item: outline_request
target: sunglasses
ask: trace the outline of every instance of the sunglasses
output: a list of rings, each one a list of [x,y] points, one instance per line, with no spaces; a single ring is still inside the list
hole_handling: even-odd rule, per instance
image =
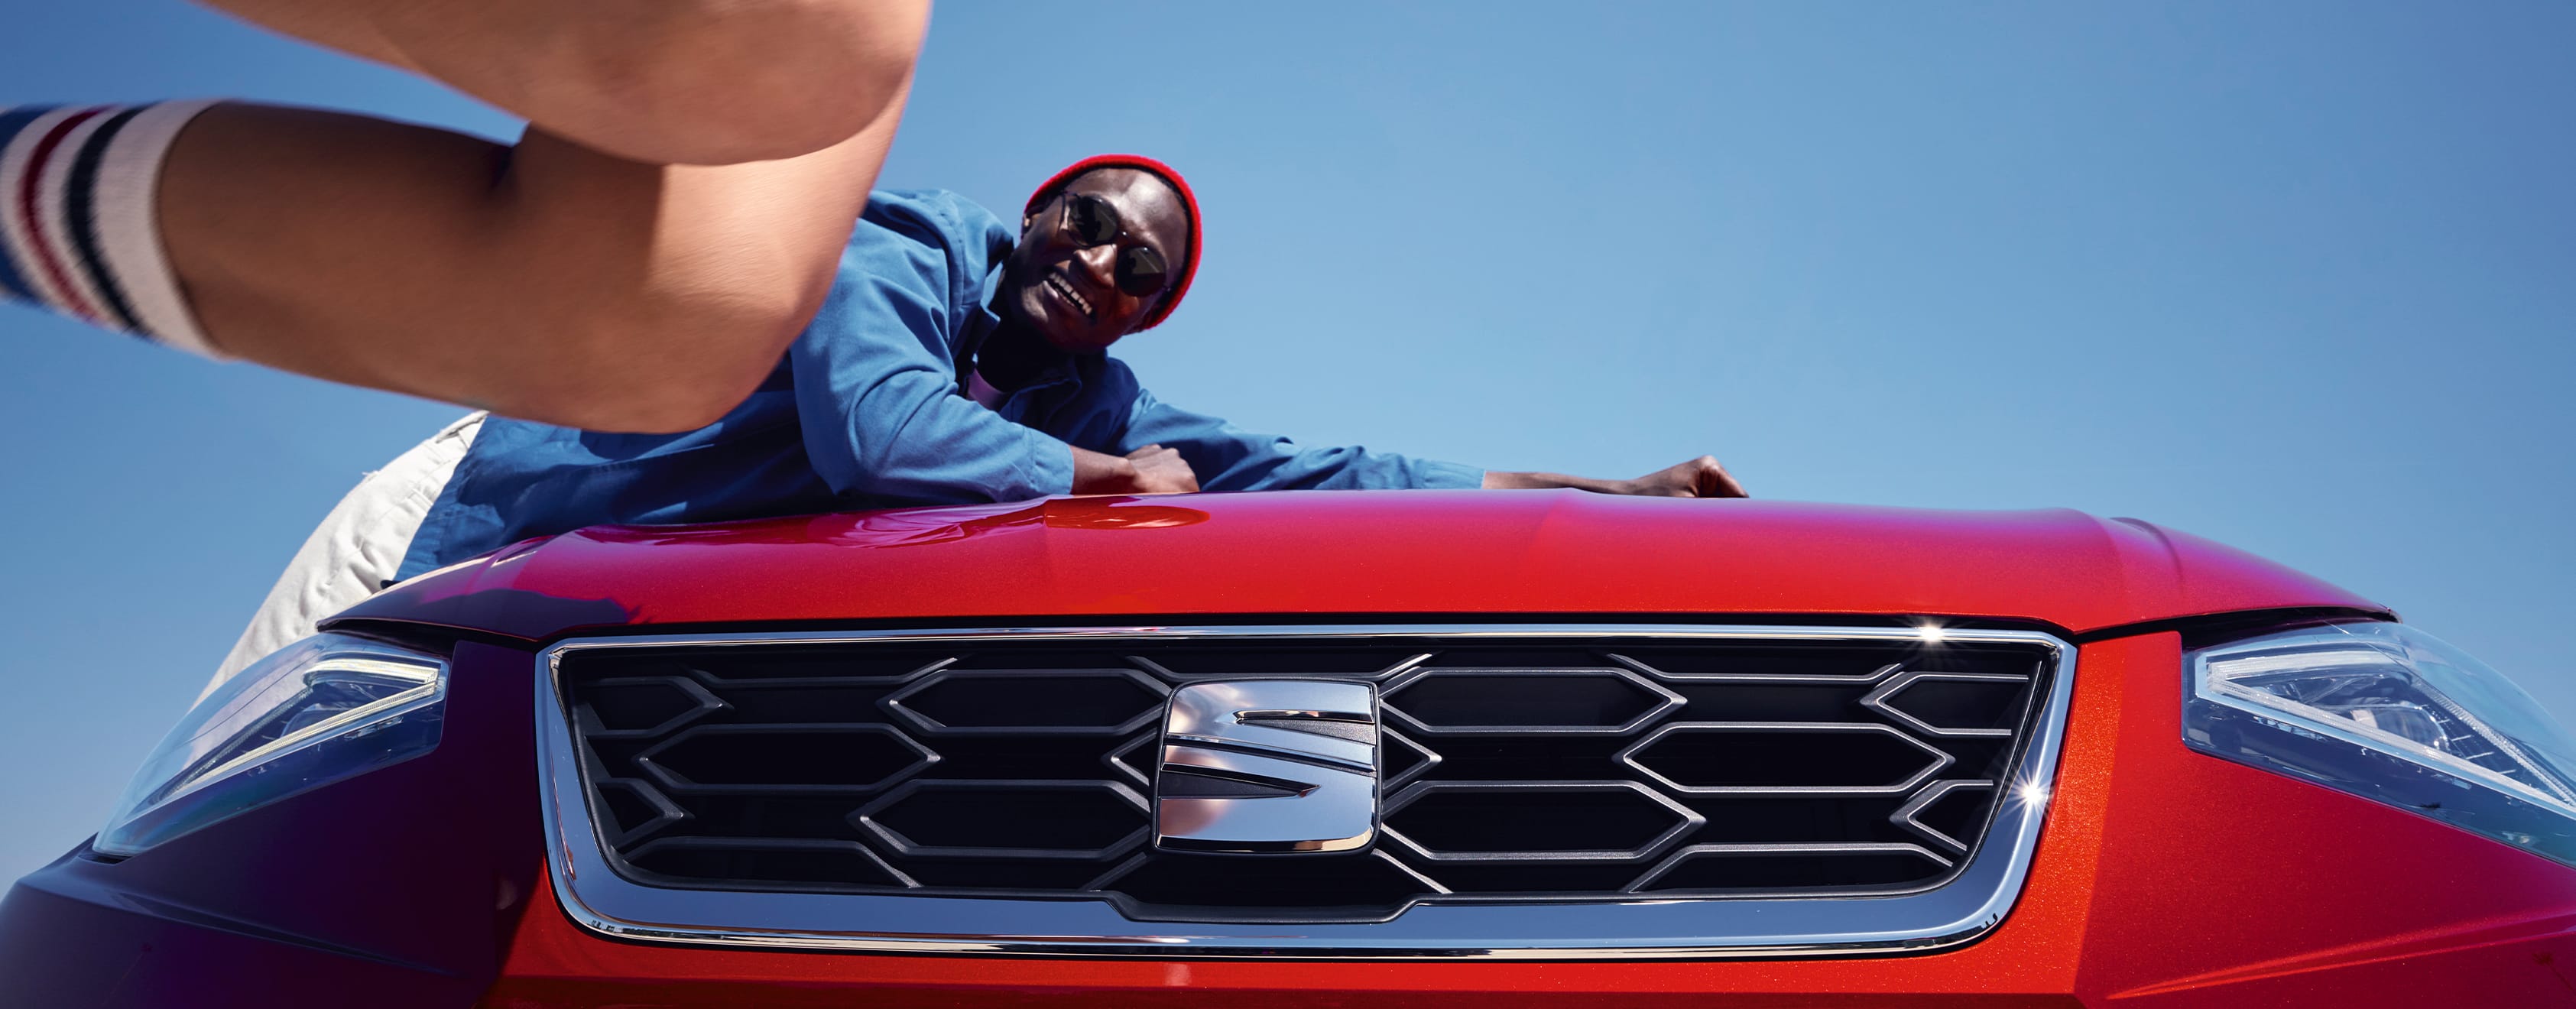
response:
[[[1122,219],[1113,205],[1100,197],[1084,194],[1072,194],[1067,197],[1066,221],[1073,234],[1086,247],[1110,244],[1127,237]],[[1169,273],[1166,260],[1153,248],[1138,244],[1121,247],[1117,255],[1113,272],[1118,289],[1132,297],[1148,297],[1164,289]]]

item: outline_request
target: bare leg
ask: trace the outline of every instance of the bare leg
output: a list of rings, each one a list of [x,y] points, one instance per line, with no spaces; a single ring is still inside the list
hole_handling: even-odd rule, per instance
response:
[[[225,0],[227,8],[306,37],[431,75],[531,118],[516,146],[359,116],[246,104],[142,109],[0,109],[0,172],[45,195],[0,228],[0,293],[189,348],[224,353],[323,378],[481,406],[514,416],[606,430],[681,431],[715,420],[755,387],[818,308],[901,115],[928,0],[622,0],[605,8],[575,0]],[[116,271],[134,269],[150,325],[116,297]],[[22,258],[41,275],[17,277]]]
[[[902,91],[857,135],[802,158],[717,167],[655,165],[614,158],[532,127],[514,149],[447,131],[335,113],[243,104],[216,106],[190,125],[172,147],[159,195],[163,240],[206,334],[223,352],[318,377],[456,402],[541,421],[614,430],[686,430],[719,417],[761,380],[820,303],[901,113]]]
[[[271,29],[437,79],[583,145],[650,163],[723,164],[810,154],[857,134],[900,98],[928,21],[926,0],[407,0],[206,0],[210,5]]]

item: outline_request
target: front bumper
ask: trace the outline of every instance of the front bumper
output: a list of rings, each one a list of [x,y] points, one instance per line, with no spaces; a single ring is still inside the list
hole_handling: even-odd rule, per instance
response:
[[[75,853],[26,878],[0,904],[0,1004],[40,1006],[644,1006],[1075,1003],[1280,1005],[1493,1003],[1759,1005],[2576,1005],[2576,871],[2392,808],[2192,753],[2181,744],[2177,695],[2180,640],[2168,632],[2084,646],[2057,787],[2029,879],[2011,916],[1973,945],[1920,955],[1805,960],[1525,962],[1366,962],[1295,960],[1041,959],[873,955],[674,947],[605,939],[567,918],[544,874],[527,678],[532,652],[469,642],[458,648],[446,739],[435,754],[252,813],[117,864]]]

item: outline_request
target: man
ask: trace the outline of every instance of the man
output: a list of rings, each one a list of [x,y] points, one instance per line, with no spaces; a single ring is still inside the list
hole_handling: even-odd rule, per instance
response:
[[[609,7],[569,0],[218,0],[218,6],[282,31],[442,81],[530,120],[516,146],[368,117],[243,103],[171,102],[129,107],[0,107],[0,301],[21,300],[211,358],[242,358],[322,378],[490,408],[508,415],[621,431],[689,431],[722,416],[755,387],[819,305],[899,119],[927,16],[927,0],[638,0]]]
[[[1202,221],[1193,193],[1176,171],[1148,158],[1109,155],[1076,163],[1037,188],[1016,229],[952,193],[877,193],[851,237],[823,308],[751,397],[711,426],[675,435],[609,434],[515,420],[468,417],[369,478],[314,533],[219,672],[215,682],[311,631],[314,622],[388,584],[528,538],[604,523],[681,523],[916,504],[1008,501],[1048,495],[1324,488],[1578,488],[1609,493],[1742,497],[1742,488],[1707,456],[1632,481],[1500,472],[1349,447],[1305,448],[1162,402],[1105,350],[1124,336],[1163,322],[1186,295],[1200,260]]]

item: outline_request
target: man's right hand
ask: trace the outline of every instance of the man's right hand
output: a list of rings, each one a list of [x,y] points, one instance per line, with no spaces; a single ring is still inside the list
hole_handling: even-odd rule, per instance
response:
[[[1073,492],[1077,494],[1160,494],[1196,492],[1200,489],[1193,470],[1177,450],[1158,445],[1149,445],[1119,457],[1075,447],[1071,449],[1074,465]]]
[[[1200,489],[1193,470],[1177,450],[1155,444],[1128,453],[1124,458],[1134,467],[1133,493],[1157,494],[1166,493],[1192,493]]]

